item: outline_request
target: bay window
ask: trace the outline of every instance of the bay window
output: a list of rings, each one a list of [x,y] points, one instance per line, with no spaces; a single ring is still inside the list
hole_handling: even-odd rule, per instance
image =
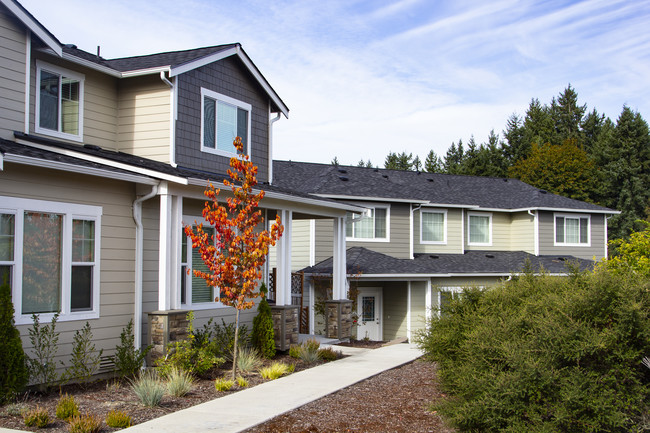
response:
[[[238,136],[242,139],[244,153],[250,155],[250,121],[252,106],[248,104],[222,94],[202,88],[201,93],[202,120],[201,133],[201,151],[212,153],[228,157],[236,156],[237,152],[233,144],[234,139]]]
[[[555,214],[555,245],[588,246],[590,245],[590,217],[587,215]]]

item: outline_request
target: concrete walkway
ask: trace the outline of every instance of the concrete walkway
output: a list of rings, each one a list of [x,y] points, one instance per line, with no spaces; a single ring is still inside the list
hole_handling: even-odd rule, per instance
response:
[[[154,432],[174,432],[195,433],[212,431],[222,433],[236,433],[264,422],[278,415],[292,410],[387,370],[403,365],[420,357],[421,353],[414,344],[400,343],[372,350],[336,346],[348,357],[295,373],[282,378],[264,383],[248,389],[176,412],[123,430],[129,433]],[[17,431],[0,428],[0,433]]]

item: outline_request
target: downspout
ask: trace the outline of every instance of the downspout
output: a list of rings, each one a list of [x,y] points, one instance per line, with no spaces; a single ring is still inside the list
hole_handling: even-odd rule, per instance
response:
[[[268,174],[268,180],[269,184],[272,184],[273,176],[273,137],[272,133],[273,129],[273,124],[280,119],[282,113],[278,113],[276,117],[269,119],[269,125],[268,129],[269,139]]]
[[[156,195],[158,191],[158,185],[153,185],[151,191],[146,195],[136,199],[133,203],[133,218],[136,225],[135,266],[135,284],[134,307],[134,346],[137,351],[141,348],[142,324],[142,288],[143,280],[142,276],[143,270],[143,235],[142,212],[142,203],[150,199]]]
[[[163,82],[169,86],[170,90],[170,156],[170,165],[173,167],[177,167],[175,160],[175,133],[176,107],[176,88],[172,82],[165,76],[165,71],[160,71],[160,77]]]

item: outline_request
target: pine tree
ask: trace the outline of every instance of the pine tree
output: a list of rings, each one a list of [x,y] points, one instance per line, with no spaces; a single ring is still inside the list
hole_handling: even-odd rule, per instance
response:
[[[14,309],[11,297],[11,290],[6,276],[0,275],[2,282],[0,285],[0,397],[0,404],[12,399],[17,392],[21,391],[26,384],[29,378],[29,373],[26,362],[26,357],[22,345],[20,334],[14,323]]]
[[[258,312],[253,321],[252,336],[252,344],[264,358],[272,358],[275,354],[274,328],[271,309],[266,299],[267,287],[263,284],[260,290],[264,295],[258,307]]]
[[[388,169],[399,170],[404,170],[406,171],[413,170],[413,157],[412,153],[406,154],[406,151],[399,154],[389,152],[385,160],[384,168]]]
[[[425,160],[424,167],[424,171],[431,173],[443,173],[443,162],[441,158],[431,149]]]

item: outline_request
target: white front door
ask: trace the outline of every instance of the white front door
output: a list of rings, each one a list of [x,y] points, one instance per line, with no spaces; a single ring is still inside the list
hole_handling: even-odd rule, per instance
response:
[[[376,341],[383,340],[381,321],[382,316],[381,293],[381,288],[360,288],[357,300],[357,312],[358,316],[357,339],[363,339],[367,338]]]

